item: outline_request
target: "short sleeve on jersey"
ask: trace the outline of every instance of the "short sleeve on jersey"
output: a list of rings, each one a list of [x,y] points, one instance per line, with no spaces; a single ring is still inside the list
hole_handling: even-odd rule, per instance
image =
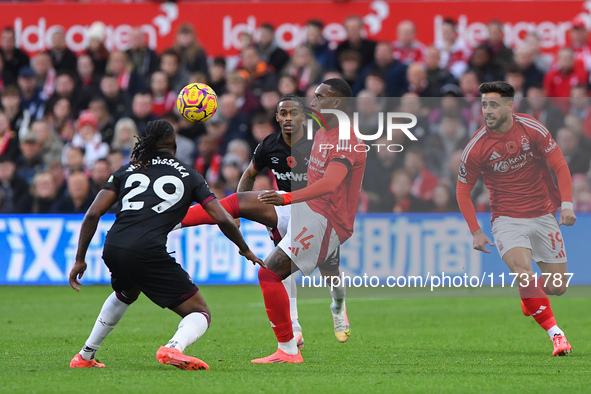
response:
[[[109,190],[114,191],[118,196],[120,189],[120,173],[125,170],[123,169],[129,167],[127,166],[123,166],[113,174],[111,175],[106,183],[103,187],[104,190]]]
[[[201,174],[197,171],[193,170],[196,180],[195,186],[193,190],[193,199],[199,203],[203,206],[216,197],[211,191],[207,183]]]
[[[264,143],[266,139],[264,140],[258,144],[253,153],[253,157],[252,161],[254,168],[258,171],[259,171],[266,167],[264,160],[265,151],[266,151]]]

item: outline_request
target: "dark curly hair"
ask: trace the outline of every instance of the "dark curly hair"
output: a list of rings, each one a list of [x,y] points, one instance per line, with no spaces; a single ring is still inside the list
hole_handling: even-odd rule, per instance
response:
[[[131,153],[131,164],[135,166],[141,166],[148,167],[150,160],[156,152],[160,151],[163,147],[162,141],[174,137],[175,132],[172,126],[168,121],[162,120],[156,120],[154,121],[148,122],[145,136],[137,137],[138,139]]]

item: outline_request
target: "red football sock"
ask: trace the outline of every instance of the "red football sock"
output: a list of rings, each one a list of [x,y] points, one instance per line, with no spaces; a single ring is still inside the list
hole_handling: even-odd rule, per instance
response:
[[[289,298],[282,282],[283,278],[269,269],[261,268],[258,273],[259,282],[263,295],[267,314],[277,338],[278,342],[287,342],[294,338],[293,333],[290,314],[290,309]]]
[[[537,280],[537,286],[541,289],[543,290],[546,295],[551,295],[553,294],[547,286],[544,286],[553,278],[548,279],[548,276],[540,276]]]
[[[190,207],[185,217],[181,223],[182,227],[186,227],[207,224],[217,224],[199,203],[191,207]],[[239,218],[239,206],[237,194],[235,193],[225,198],[220,200],[221,205],[228,211],[233,218]]]
[[[556,323],[550,304],[550,300],[541,288],[537,286],[535,282],[531,281],[527,287],[519,287],[520,296],[526,308],[539,325],[546,331],[556,325]]]

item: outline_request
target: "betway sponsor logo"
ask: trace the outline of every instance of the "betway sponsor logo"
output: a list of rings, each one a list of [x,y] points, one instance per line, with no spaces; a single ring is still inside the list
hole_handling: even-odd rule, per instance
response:
[[[510,169],[516,169],[521,167],[531,160],[533,157],[533,153],[524,153],[515,158],[512,158],[498,162],[492,164],[493,168],[493,171],[498,172],[502,172],[502,173],[506,172]]]
[[[277,172],[276,170],[272,169],[272,172],[276,179],[281,180],[294,181],[296,182],[307,181],[307,173],[294,173],[290,172],[284,173]]]

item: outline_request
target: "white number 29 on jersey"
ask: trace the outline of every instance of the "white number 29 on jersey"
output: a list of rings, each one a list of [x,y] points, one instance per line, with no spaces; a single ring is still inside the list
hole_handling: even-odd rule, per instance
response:
[[[165,175],[155,180],[152,187],[156,195],[164,201],[150,208],[157,213],[161,213],[169,209],[181,200],[184,193],[184,184],[179,178],[169,175]],[[134,183],[139,182],[139,184],[129,191],[123,198],[121,211],[128,210],[141,210],[144,206],[144,201],[129,201],[134,197],[144,193],[150,185],[150,180],[147,175],[135,173],[128,177],[125,184],[125,188],[132,187]],[[163,187],[168,184],[172,184],[175,188],[174,193],[167,193]]]

